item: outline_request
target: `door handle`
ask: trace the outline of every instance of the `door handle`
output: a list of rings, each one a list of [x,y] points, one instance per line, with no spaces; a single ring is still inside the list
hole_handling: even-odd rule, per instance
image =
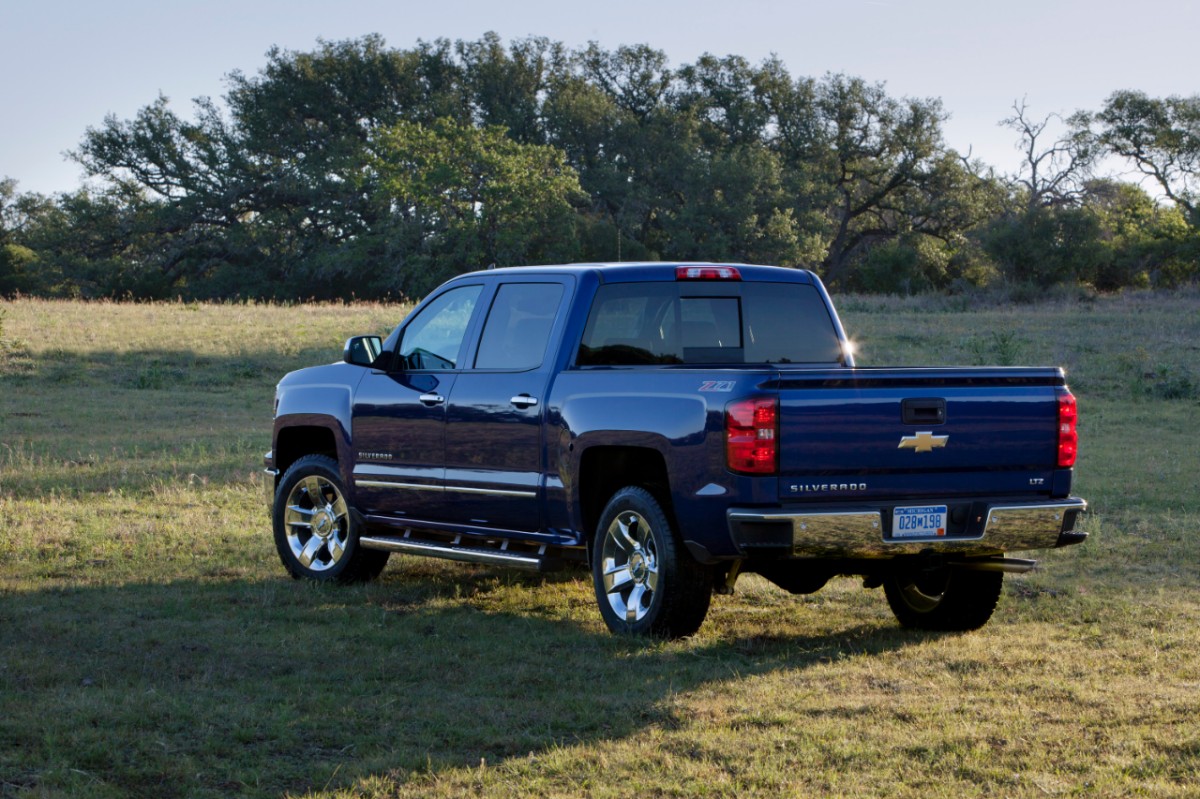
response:
[[[433,393],[426,393],[419,396],[419,401],[428,406],[432,406],[439,405],[445,402],[445,398],[439,394]]]
[[[511,398],[510,403],[519,408],[526,408],[538,405],[538,399],[528,395],[519,395]]]

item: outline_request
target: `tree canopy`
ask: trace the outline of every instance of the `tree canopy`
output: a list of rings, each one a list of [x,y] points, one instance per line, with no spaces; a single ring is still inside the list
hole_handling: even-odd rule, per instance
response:
[[[1154,99],[1132,91],[1116,92],[1100,112],[1072,115],[1059,137],[1021,101],[1003,123],[1015,133],[1025,168],[1005,177],[948,147],[941,131],[948,114],[937,98],[893,98],[884,87],[850,75],[792,76],[777,58],[754,65],[739,56],[705,56],[673,69],[664,53],[646,45],[575,49],[535,36],[506,44],[494,33],[475,41],[423,41],[408,49],[389,48],[379,36],[325,43],[306,53],[273,48],[257,74],[231,73],[224,97],[195,99],[188,115],[161,96],[126,120],[111,116],[87,131],[72,156],[90,177],[87,187],[53,198],[19,194],[11,181],[0,182],[0,294],[295,299],[419,296],[450,275],[484,266],[583,260],[686,259],[761,262],[814,269],[835,286],[868,291],[920,291],[1007,281],[1026,284],[1086,283],[1106,290],[1131,285],[1170,285],[1197,280],[1197,193],[1200,183],[1200,97]],[[1173,205],[1161,206],[1139,187],[1096,178],[1092,168],[1102,152],[1129,160]]]

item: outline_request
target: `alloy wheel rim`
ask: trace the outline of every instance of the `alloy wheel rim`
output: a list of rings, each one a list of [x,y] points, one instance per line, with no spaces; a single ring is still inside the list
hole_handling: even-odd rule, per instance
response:
[[[616,515],[606,530],[601,555],[601,574],[605,597],[616,616],[625,622],[634,623],[643,620],[650,611],[659,578],[659,569],[654,531],[644,517],[633,511],[625,511]]]
[[[327,571],[337,565],[344,555],[349,531],[349,516],[345,501],[337,487],[329,479],[316,475],[310,475],[297,483],[292,489],[287,500],[284,520],[286,537],[290,551],[302,567],[315,572]]]

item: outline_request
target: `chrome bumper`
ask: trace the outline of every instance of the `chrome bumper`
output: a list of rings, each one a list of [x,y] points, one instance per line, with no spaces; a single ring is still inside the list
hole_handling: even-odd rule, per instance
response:
[[[273,507],[279,474],[279,470],[275,468],[274,452],[271,450],[264,454],[263,463],[264,467],[263,488],[264,496],[266,504],[269,509]]]
[[[973,556],[1025,550],[1052,548],[1082,542],[1087,534],[1072,532],[1077,516],[1087,509],[1086,501],[1077,498],[1036,503],[993,504],[960,534],[937,537],[893,539],[885,521],[890,518],[890,510],[861,508],[844,510],[798,511],[730,508],[727,518],[733,540],[745,555],[872,559],[931,552]]]
[[[264,493],[263,498],[268,508],[272,508],[275,500],[276,487],[278,475],[278,471],[273,469],[264,469],[263,486]]]

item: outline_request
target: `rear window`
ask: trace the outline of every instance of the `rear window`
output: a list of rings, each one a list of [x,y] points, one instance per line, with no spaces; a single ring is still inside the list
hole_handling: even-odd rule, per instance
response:
[[[735,286],[725,283],[719,291],[694,282],[608,284],[598,289],[577,358],[578,365],[797,363],[825,364],[842,362],[842,350],[829,314],[817,290],[811,285],[791,283],[742,283]]]

